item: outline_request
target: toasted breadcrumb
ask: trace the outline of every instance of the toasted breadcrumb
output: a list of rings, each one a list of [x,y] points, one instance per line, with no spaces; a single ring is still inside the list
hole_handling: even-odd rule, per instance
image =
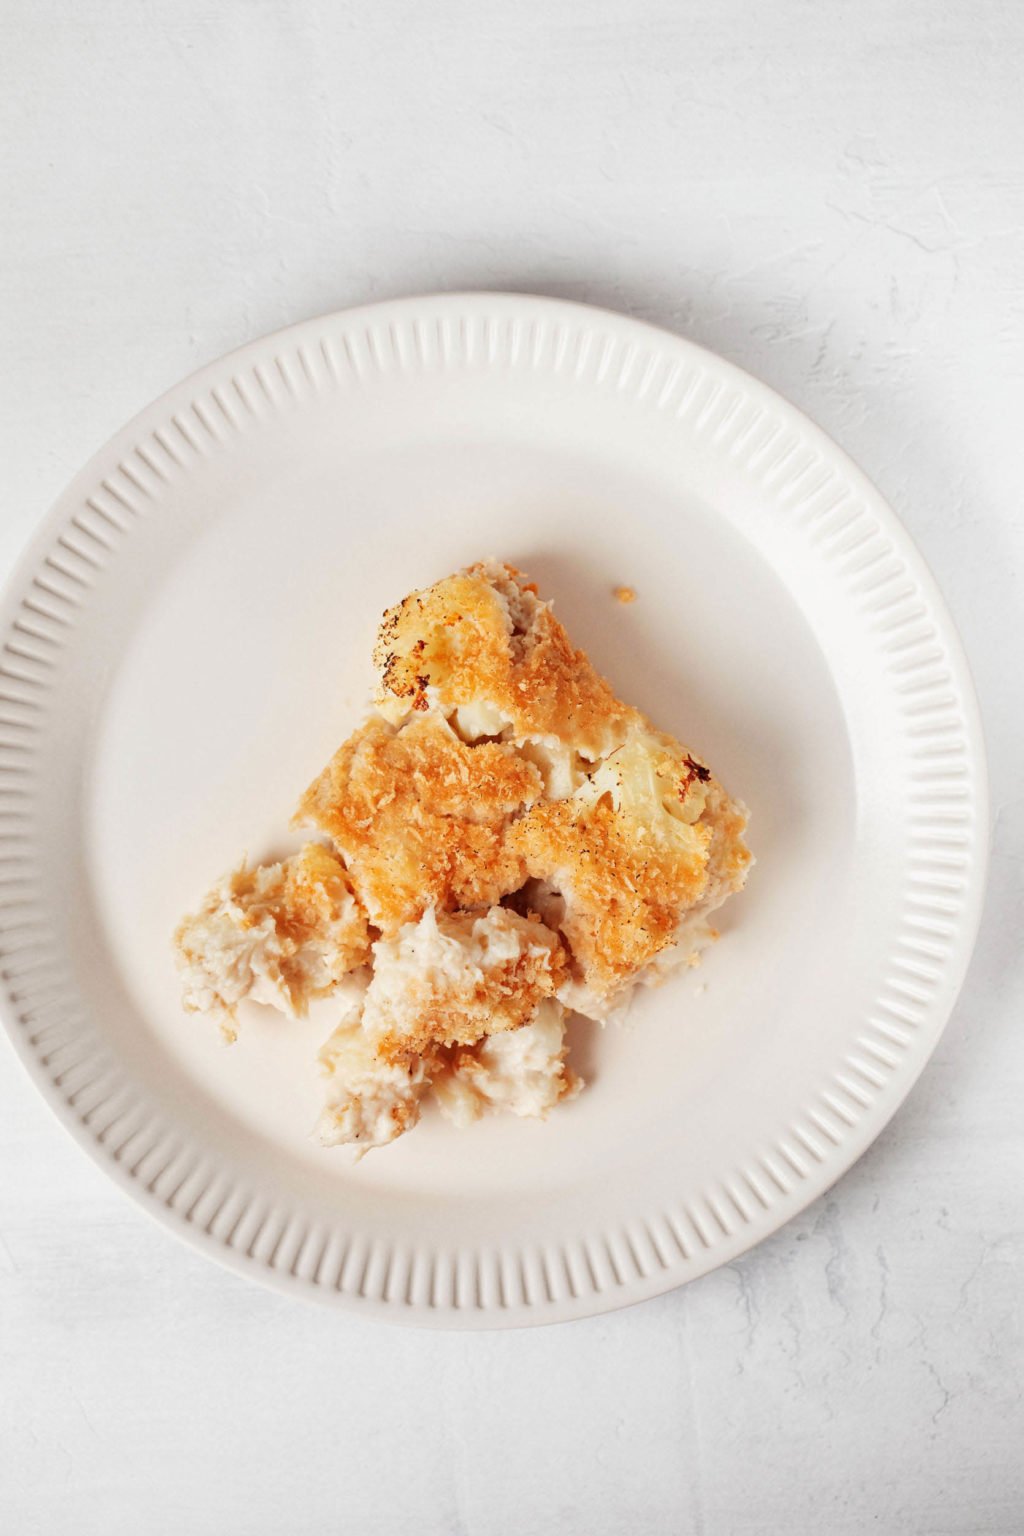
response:
[[[443,718],[431,713],[397,727],[375,717],[345,743],[301,800],[296,819],[327,833],[346,862],[352,882],[374,924],[388,936],[432,907],[443,911],[493,905],[525,879],[522,861],[506,835],[511,819],[540,798],[544,787],[539,769],[505,743],[464,744]]]
[[[531,877],[559,893],[562,905],[559,927],[570,948],[575,976],[603,1012],[675,938],[683,920],[695,907],[708,912],[742,884],[750,857],[740,838],[746,815],[725,796],[706,768],[663,733],[638,729],[603,762],[571,798],[538,806],[516,824],[510,836]]]
[[[574,649],[550,605],[538,598],[535,586],[511,566],[485,561],[410,596],[385,615],[373,657],[380,673],[378,709],[392,719],[432,708],[451,718],[462,708],[485,709],[500,732],[507,731],[517,741],[533,738],[567,743],[592,762],[613,748],[637,712],[620,702],[583,652]]]
[[[566,976],[565,956],[559,937],[533,916],[522,916],[500,906],[486,912],[437,915],[431,908],[417,924],[407,924],[391,939],[379,939],[373,950],[373,976],[363,1009],[363,1028],[385,1062],[404,1061],[437,1045],[471,1045],[488,1035],[515,1029],[532,1020],[542,999],[553,997]]]

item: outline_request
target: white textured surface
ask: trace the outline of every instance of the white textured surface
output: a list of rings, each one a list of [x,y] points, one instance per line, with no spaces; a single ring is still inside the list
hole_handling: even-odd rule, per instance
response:
[[[313,6],[8,6],[0,51],[4,235],[1,272],[4,558],[80,463],[126,416],[196,363],[297,316],[396,292],[470,286],[535,288],[609,304],[680,329],[760,374],[832,431],[892,500],[929,558],[963,631],[986,717],[997,822],[990,902],[973,971],[938,1055],[893,1127],[830,1196],[742,1263],[631,1313],[544,1333],[466,1338],[382,1332],[254,1290],[168,1242],[64,1140],[6,1049],[0,1057],[0,1527],[29,1533],[282,1531],[571,1532],[1020,1532],[1024,1517],[1021,1441],[1022,1100],[1019,691],[1007,659],[1020,653],[1019,423],[1024,405],[1024,179],[1019,162],[1024,16],[1008,4],[716,7],[657,3]]]

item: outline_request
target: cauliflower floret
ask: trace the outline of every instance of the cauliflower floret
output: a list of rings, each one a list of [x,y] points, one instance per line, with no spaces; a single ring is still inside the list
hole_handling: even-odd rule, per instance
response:
[[[377,709],[396,724],[416,711],[435,710],[447,716],[467,741],[497,735],[520,743],[532,738],[553,745],[565,742],[593,762],[619,745],[637,712],[622,704],[582,651],[575,650],[549,605],[538,597],[535,585],[513,567],[488,560],[411,595],[385,614],[373,656],[380,675]]]
[[[471,1045],[486,1035],[514,1029],[533,1018],[542,999],[553,996],[565,976],[565,958],[559,938],[537,919],[495,906],[488,911],[438,915],[432,908],[417,924],[407,924],[391,939],[380,939],[373,947],[373,977],[364,1002],[363,1029],[386,1060],[403,1061],[436,1045]]]
[[[569,798],[586,782],[586,775],[594,765],[568,743],[553,737],[530,737],[517,744],[520,754],[538,769],[543,783],[544,799],[555,800]]]
[[[749,856],[741,838],[746,812],[728,799],[706,768],[669,737],[648,728],[635,728],[621,748],[604,759],[569,799],[538,805],[515,825],[510,835],[531,879],[539,882],[537,907],[564,935],[572,955],[572,974],[559,993],[566,1004],[593,1017],[604,1017],[621,1003],[625,991],[677,938],[696,911],[704,916],[744,882]]]
[[[433,1093],[444,1115],[460,1128],[479,1118],[485,1111],[506,1110],[518,1116],[543,1118],[559,1101],[576,1096],[583,1084],[566,1065],[565,1010],[555,999],[546,999],[540,1003],[533,1021],[499,1034],[491,1034],[471,1048],[456,1048],[449,1056],[446,1069],[434,1078]]]
[[[628,735],[622,745],[597,764],[576,792],[580,804],[593,805],[607,794],[616,810],[650,827],[656,835],[686,843],[688,839],[679,826],[693,826],[705,811],[710,771],[669,736],[651,729],[635,728]]]
[[[411,1057],[398,1065],[383,1060],[360,1025],[358,1003],[328,1039],[318,1057],[325,1081],[327,1101],[318,1122],[317,1135],[324,1146],[355,1144],[363,1151],[389,1143],[418,1122],[422,1098],[429,1087],[431,1058]]]
[[[368,962],[371,941],[366,919],[341,862],[324,847],[312,843],[284,862],[252,868],[244,861],[209,892],[198,912],[185,918],[174,935],[176,958],[182,977],[184,1007],[190,1012],[207,1013],[217,1019],[227,1040],[237,1037],[236,1008],[243,999],[268,1004],[293,1017],[304,1015],[310,1000],[328,995],[350,971]]]
[[[324,1145],[356,1143],[364,1150],[391,1141],[418,1122],[422,1100],[432,1085],[446,1115],[464,1124],[487,1108],[507,1108],[519,1115],[541,1115],[579,1087],[564,1063],[564,1009],[552,996],[565,975],[559,939],[537,920],[497,907],[486,913],[428,914],[374,946],[372,979],[360,1001],[351,1009],[319,1054],[329,1099],[317,1129]]]

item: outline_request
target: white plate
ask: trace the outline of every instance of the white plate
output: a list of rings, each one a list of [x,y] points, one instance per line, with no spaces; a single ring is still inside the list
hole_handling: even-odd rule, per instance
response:
[[[479,294],[409,300],[315,320],[254,343],[178,386],[124,429],[67,489],[22,561],[6,596],[0,712],[0,944],[9,1031],[46,1098],[93,1156],[177,1233],[250,1276],[379,1317],[466,1328],[579,1317],[657,1294],[744,1252],[834,1182],[886,1124],[933,1050],[964,974],[980,910],[987,834],[982,740],[970,682],[953,626],[918,553],[878,493],[822,433],[763,385],[685,341],[614,315],[538,298]],[[286,826],[294,798],[359,718],[369,692],[369,649],[381,609],[410,589],[488,553],[526,567],[615,686],[707,757],[730,790],[750,803],[756,864],[747,891],[725,909],[722,940],[699,970],[642,997],[624,1028],[574,1027],[587,1092],[544,1124],[496,1118],[460,1134],[435,1119],[357,1165],[309,1139],[320,1092],[312,1061],[335,1011],[326,1003],[302,1026],[253,1009],[231,1051],[210,1024],[182,1016],[168,941],[177,917],[243,848],[258,858],[295,843]],[[638,591],[630,608],[611,598],[618,583]]]

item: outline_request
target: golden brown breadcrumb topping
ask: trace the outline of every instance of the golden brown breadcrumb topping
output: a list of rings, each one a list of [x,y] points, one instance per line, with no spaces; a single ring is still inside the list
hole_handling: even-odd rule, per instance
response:
[[[348,904],[346,900],[354,894],[349,874],[340,859],[320,843],[307,843],[298,854],[284,861],[282,868],[284,876],[281,892],[274,904],[274,914],[278,932],[289,937],[298,945],[323,932],[330,924],[338,922],[340,913]],[[369,958],[370,937],[365,912],[357,899],[347,918],[345,936],[353,967],[366,963]]]
[[[605,801],[588,806],[571,799],[539,806],[515,827],[511,838],[531,877],[553,883],[566,897],[566,913],[560,925],[582,979],[600,996],[609,993],[643,967],[673,939],[681,911],[698,900],[704,889],[711,829],[700,825],[686,829],[686,840],[667,846]]]
[[[409,596],[385,615],[373,657],[380,671],[381,700],[424,711],[433,701],[447,715],[470,703],[485,701],[505,720],[513,737],[553,737],[571,744],[591,760],[613,747],[638,713],[621,702],[582,651],[574,649],[550,605],[537,599],[535,586],[512,566],[481,563]]]
[[[442,911],[493,905],[525,879],[521,858],[505,837],[510,818],[538,800],[543,788],[538,768],[518,756],[512,746],[490,742],[469,746],[460,741],[441,718],[416,716],[399,730],[374,717],[351,736],[301,799],[296,819],[317,826],[331,837],[347,863],[352,882],[374,924],[387,935],[433,906]]]
[[[556,935],[543,928],[535,914],[528,914],[527,921],[534,925],[533,941],[513,957],[494,965],[481,966],[468,980],[464,975],[412,977],[407,984],[401,1019],[375,1036],[377,1049],[383,1060],[397,1065],[436,1046],[471,1046],[488,1036],[518,1028],[532,1019],[542,999],[553,996],[567,976],[566,955]],[[498,908],[490,912],[488,921],[493,935],[524,921],[516,913]]]

